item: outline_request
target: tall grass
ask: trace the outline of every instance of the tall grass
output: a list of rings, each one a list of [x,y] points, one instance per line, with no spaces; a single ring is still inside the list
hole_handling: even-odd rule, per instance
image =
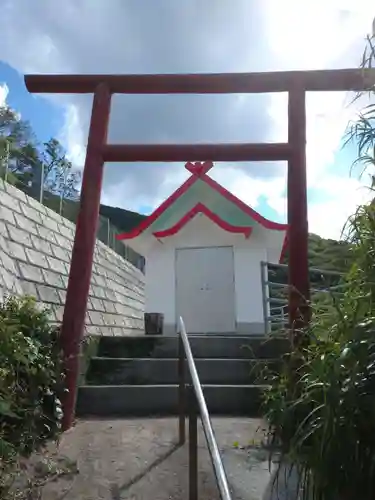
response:
[[[269,444],[271,448],[277,447],[285,459],[299,465],[302,497],[317,500],[368,500],[375,495],[375,261],[375,206],[371,204],[359,208],[349,222],[350,237],[354,244],[354,264],[345,278],[345,291],[340,301],[332,304],[329,317],[316,315],[304,332],[310,341],[308,345],[292,352],[286,357],[281,373],[270,376],[271,389],[265,395],[265,415],[269,423]],[[290,369],[298,365],[297,372]]]
[[[343,296],[331,302],[329,315],[314,314],[312,321],[304,332],[309,340],[309,344],[288,353],[280,374],[269,374],[270,388],[266,394],[264,403],[265,415],[269,423],[268,445],[280,452],[283,459],[298,466],[302,499],[317,500],[369,500],[375,497],[375,201],[365,205],[360,206],[348,221],[346,231],[348,240],[352,244],[353,264],[343,280]],[[359,117],[358,121],[351,125],[351,137],[358,143],[358,161],[367,169],[375,166],[375,106],[369,106]],[[375,58],[372,40],[370,39],[363,65],[370,67]]]

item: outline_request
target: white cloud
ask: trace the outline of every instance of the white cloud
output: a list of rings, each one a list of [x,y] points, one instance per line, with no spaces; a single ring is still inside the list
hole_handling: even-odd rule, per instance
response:
[[[65,108],[65,122],[63,128],[60,133],[59,139],[66,149],[68,158],[74,164],[80,166],[84,165],[85,155],[85,145],[84,136],[80,122],[78,107],[73,104],[67,104]]]
[[[375,11],[372,0],[361,0],[356,3],[349,0],[311,1],[287,0],[281,3],[271,0],[268,4],[270,15],[266,17],[274,54],[282,69],[317,69],[326,68],[357,67],[363,50],[365,37],[370,32],[372,16]],[[320,189],[322,200],[309,203],[309,229],[325,237],[340,237],[342,229],[348,217],[364,198],[362,186],[367,184],[365,176],[362,181],[349,177],[349,165],[347,165],[347,177],[343,179],[341,171],[337,176],[327,174],[327,168],[333,164],[335,153],[339,148],[348,123],[354,118],[363,104],[363,99],[352,104],[352,95],[339,92],[309,93],[307,97],[307,147],[306,145],[308,187]],[[282,103],[279,96],[272,96],[268,110],[272,117],[276,134],[286,136],[285,103]]]
[[[342,235],[343,229],[345,235],[345,227],[349,217],[354,213],[356,207],[361,204],[368,202],[374,197],[373,192],[359,180],[351,178],[340,178],[337,176],[326,176],[324,179],[324,185],[323,190],[328,196],[326,201],[315,203],[311,203],[309,207],[309,226],[311,231],[319,234],[323,237],[335,239],[339,239]]]
[[[2,84],[0,84],[0,107],[4,107],[6,105],[8,93],[9,93],[9,89],[7,85],[4,83]]]
[[[218,182],[226,187],[243,201],[254,208],[259,202],[260,197],[266,195],[269,206],[280,214],[284,219],[286,215],[286,201],[283,195],[286,187],[286,181],[284,177],[276,177],[269,179],[264,179],[251,177],[245,174],[239,174],[235,168],[227,168],[224,170],[211,171],[210,175]]]
[[[9,88],[6,83],[0,83],[0,107],[8,106],[7,100],[8,98],[9,92]],[[17,110],[13,110],[14,115],[17,120],[21,119],[21,115]]]
[[[372,0],[267,0],[247,1],[213,0],[209,2],[164,0],[113,0],[109,3],[102,0],[66,0],[58,10],[47,0],[35,0],[32,4],[27,0],[5,0],[0,44],[4,60],[22,72],[51,73],[115,73],[262,71],[270,70],[356,67],[359,63],[365,35],[370,30],[374,9]],[[286,102],[282,95],[183,97],[138,96],[114,97],[109,139],[120,142],[174,142],[238,140],[245,141],[286,140],[287,132]],[[348,121],[358,108],[344,106],[350,99],[342,93],[309,94],[307,100],[308,134],[307,154],[309,187],[321,190],[322,200],[310,204],[310,229],[320,234],[337,236],[344,221],[344,213],[339,207],[345,205],[345,212],[354,210],[359,198],[351,192],[362,182],[347,177],[344,190],[334,188],[341,179],[327,173]],[[181,165],[112,165],[106,168],[103,201],[135,210],[141,205],[156,205],[178,186],[186,174]],[[271,207],[285,215],[285,167],[277,166],[219,165],[211,174],[247,202],[256,206],[262,195],[266,197]],[[91,99],[85,96],[50,96],[64,106],[66,123],[61,135],[72,159],[82,165],[90,115]],[[321,216],[327,212],[337,215],[329,219]],[[23,36],[22,47],[19,43],[20,32]]]

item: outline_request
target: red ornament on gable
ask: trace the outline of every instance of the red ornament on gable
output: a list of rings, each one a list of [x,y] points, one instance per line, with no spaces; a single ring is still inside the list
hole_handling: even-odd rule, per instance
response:
[[[207,161],[203,162],[186,162],[185,167],[189,172],[198,177],[200,177],[207,173],[213,166],[213,162],[211,161]]]

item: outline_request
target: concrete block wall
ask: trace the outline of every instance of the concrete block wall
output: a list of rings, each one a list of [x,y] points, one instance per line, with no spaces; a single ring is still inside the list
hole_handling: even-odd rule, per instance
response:
[[[0,179],[0,294],[32,295],[51,308],[51,322],[61,323],[66,292],[75,225],[19,190]],[[86,317],[86,333],[97,335],[124,335],[144,333],[144,276],[140,271],[101,242],[97,240],[95,252],[92,279],[90,287],[90,295]]]

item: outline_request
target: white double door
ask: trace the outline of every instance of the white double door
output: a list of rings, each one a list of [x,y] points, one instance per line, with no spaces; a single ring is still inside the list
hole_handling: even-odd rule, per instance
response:
[[[235,296],[234,273],[234,258],[233,247],[204,247],[202,248],[190,248],[176,249],[176,305],[177,319],[182,316],[188,333],[222,333],[235,331]]]

